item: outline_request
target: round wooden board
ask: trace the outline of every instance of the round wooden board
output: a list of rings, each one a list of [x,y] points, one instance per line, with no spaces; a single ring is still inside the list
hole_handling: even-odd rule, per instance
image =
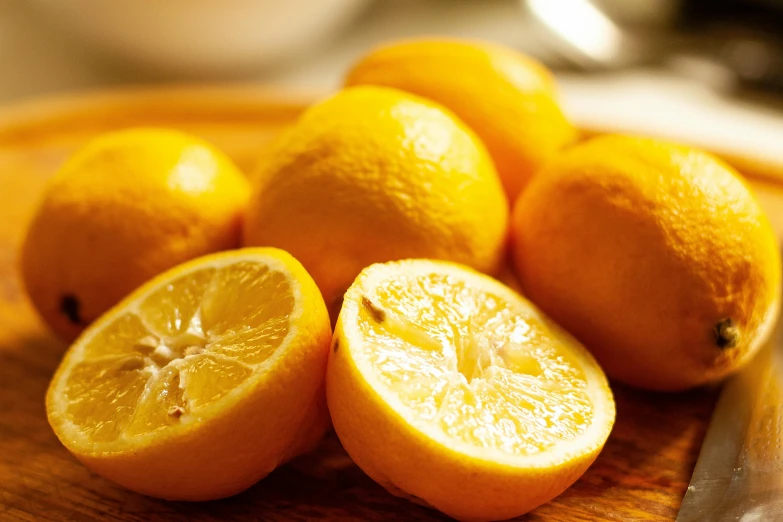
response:
[[[218,502],[184,503],[160,501],[131,493],[89,472],[60,445],[47,424],[44,409],[44,392],[65,346],[44,329],[24,295],[16,270],[18,245],[43,182],[73,150],[98,133],[136,125],[174,127],[200,135],[228,152],[244,170],[251,171],[260,150],[304,109],[308,101],[253,87],[201,87],[126,91],[55,101],[40,101],[0,111],[0,520],[128,520],[137,521],[176,520],[436,520],[445,518],[437,513],[392,496],[365,476],[346,455],[332,433],[317,451],[282,467],[244,493]],[[567,492],[523,518],[529,521],[672,521],[685,492],[716,396],[716,390],[702,390],[676,395],[657,395],[615,386],[618,412],[617,423],[607,446],[591,469]],[[783,190],[777,181],[782,170],[740,158],[740,162],[750,177],[779,234],[783,237]]]

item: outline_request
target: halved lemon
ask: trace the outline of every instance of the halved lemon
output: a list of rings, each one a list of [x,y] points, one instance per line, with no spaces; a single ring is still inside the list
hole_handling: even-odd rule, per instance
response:
[[[435,507],[448,515],[462,520],[496,520],[518,516],[553,498],[573,483],[596,458],[611,431],[615,414],[614,401],[603,372],[588,352],[576,341],[515,292],[491,278],[455,264],[421,259],[372,265],[364,270],[348,290],[337,324],[327,371],[327,398],[335,430],[347,452],[369,476],[395,494]]]
[[[95,472],[137,492],[166,499],[203,500],[223,497],[245,490],[281,463],[314,445],[328,426],[323,384],[331,334],[327,310],[315,283],[300,264],[286,252],[270,248],[254,248],[211,255],[185,263],[149,281],[91,325],[68,350],[49,387],[46,404],[50,424],[65,447]]]

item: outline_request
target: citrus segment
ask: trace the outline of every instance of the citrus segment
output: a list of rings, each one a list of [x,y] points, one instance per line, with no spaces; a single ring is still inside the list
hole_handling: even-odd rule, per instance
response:
[[[368,342],[357,348],[374,371],[374,375],[420,422],[428,423],[460,442],[525,455],[543,451],[555,443],[581,434],[592,411],[584,373],[567,349],[551,333],[534,311],[509,304],[497,295],[438,274],[424,274],[402,281],[391,281],[377,290],[374,297],[362,296],[359,327],[362,335]]]

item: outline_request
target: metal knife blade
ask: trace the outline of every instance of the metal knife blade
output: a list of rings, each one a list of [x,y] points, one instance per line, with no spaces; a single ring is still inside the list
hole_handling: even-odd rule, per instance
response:
[[[783,321],[779,320],[775,333],[767,344],[749,365],[725,384],[712,417],[694,472],[677,517],[676,522],[766,522],[783,521]]]

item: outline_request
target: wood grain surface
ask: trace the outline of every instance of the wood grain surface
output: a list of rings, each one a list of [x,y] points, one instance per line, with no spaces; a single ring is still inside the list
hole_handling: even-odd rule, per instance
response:
[[[305,107],[306,101],[254,88],[201,88],[138,90],[56,101],[37,102],[0,111],[0,521],[50,521],[265,520],[442,520],[444,516],[392,496],[365,476],[349,459],[332,433],[316,451],[280,468],[246,492],[226,500],[202,503],[165,502],[131,493],[89,472],[61,446],[47,424],[44,408],[44,391],[65,347],[44,328],[23,293],[16,267],[18,246],[43,181],[54,172],[68,154],[97,133],[137,125],[174,127],[201,135],[229,153],[244,170],[251,171],[260,150]],[[672,521],[688,483],[717,394],[715,389],[672,395],[651,394],[614,385],[617,403],[617,424],[604,450],[589,471],[564,494],[522,518],[528,521],[566,522],[607,520],[622,521]],[[778,233],[783,237],[783,180],[780,169],[737,158],[768,211]]]

